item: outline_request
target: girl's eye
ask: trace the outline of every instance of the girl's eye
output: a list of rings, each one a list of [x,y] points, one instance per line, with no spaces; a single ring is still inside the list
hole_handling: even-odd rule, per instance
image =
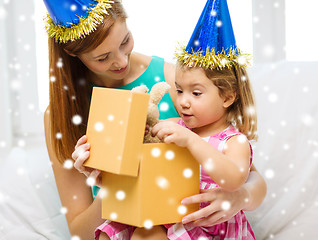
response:
[[[203,93],[199,92],[193,92],[193,95],[195,96],[199,96]]]
[[[176,90],[177,94],[181,94],[182,92],[183,91],[178,89]]]

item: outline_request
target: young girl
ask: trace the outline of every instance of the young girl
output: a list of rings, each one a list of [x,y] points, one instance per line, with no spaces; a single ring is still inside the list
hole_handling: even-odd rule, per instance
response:
[[[67,211],[65,215],[71,234],[82,239],[92,239],[96,228],[106,221],[101,218],[101,198],[93,196],[91,186],[86,183],[87,177],[98,178],[100,171],[84,167],[83,163],[89,158],[90,146],[85,135],[92,86],[96,85],[104,87],[119,88],[129,90],[143,83],[150,89],[158,80],[165,81],[174,87],[170,94],[166,94],[163,100],[168,104],[169,110],[160,112],[160,119],[164,119],[178,116],[174,106],[176,93],[174,89],[175,65],[164,62],[163,58],[147,56],[133,52],[134,43],[133,35],[129,30],[126,23],[126,15],[122,5],[119,0],[58,0],[44,0],[50,15],[48,19],[50,86],[50,102],[45,117],[45,132],[47,147],[62,205]],[[251,168],[251,174],[246,184],[235,192],[219,191],[210,190],[201,194],[211,203],[204,213],[205,222],[197,223],[193,221],[194,225],[210,226],[215,223],[224,221],[242,209],[252,210],[258,207],[264,199],[266,186],[262,177],[255,168]],[[102,228],[97,230],[95,238],[112,239],[127,239],[146,235],[139,230],[116,222],[108,222],[109,232]],[[155,227],[145,234],[153,234],[150,239],[154,239],[155,234],[159,234],[158,239],[162,239],[162,233],[166,235],[166,230],[161,227]],[[224,211],[216,198],[229,201],[233,200],[232,207],[229,211]],[[75,163],[73,168],[66,167],[72,157]],[[226,218],[215,217],[215,212],[226,214]],[[188,202],[197,201],[197,195],[187,199]],[[249,203],[243,200],[249,196]],[[96,181],[97,186],[100,181]]]
[[[201,166],[200,188],[204,190],[218,188],[231,192],[240,188],[248,178],[252,161],[252,149],[248,140],[256,140],[257,121],[253,94],[245,68],[249,59],[236,46],[235,39],[226,2],[225,0],[208,0],[187,46],[175,55],[178,60],[176,74],[175,85],[177,94],[176,99],[176,108],[181,118],[178,122],[162,121],[153,127],[152,134],[156,135],[166,143],[174,143],[179,146],[187,148]],[[167,225],[169,239],[176,239],[242,239],[246,240],[255,239],[254,234],[242,210],[227,221],[210,227],[193,227],[193,224],[188,224],[190,217],[198,222],[204,221],[200,215],[199,211],[183,218],[182,224],[174,225]],[[222,207],[225,211],[231,209],[231,203],[223,200]],[[209,205],[207,198],[207,201],[200,204],[202,211]],[[184,200],[183,204],[190,203]]]
[[[182,147],[186,147],[201,165],[201,178],[200,189],[222,188],[227,191],[234,191],[242,186],[248,178],[252,161],[252,150],[248,140],[256,139],[256,117],[252,92],[248,78],[244,69],[240,67],[227,68],[220,70],[197,67],[190,67],[178,64],[175,85],[177,90],[176,107],[181,119],[177,123],[170,121],[162,121],[153,127],[152,134],[156,135],[166,143],[174,143]],[[178,234],[183,231],[183,235],[179,239],[196,239],[200,237],[207,237],[218,236],[222,239],[255,239],[253,232],[242,210],[226,222],[211,227],[193,228],[189,225],[179,225]],[[232,206],[225,200],[222,204],[224,209],[228,209]],[[200,204],[200,208],[208,207],[208,202]],[[187,216],[183,220],[183,224],[188,222]],[[167,230],[175,231],[170,225]],[[201,221],[198,216],[197,221]]]

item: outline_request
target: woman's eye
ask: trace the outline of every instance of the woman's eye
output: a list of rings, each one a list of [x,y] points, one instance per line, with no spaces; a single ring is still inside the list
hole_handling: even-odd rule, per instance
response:
[[[99,62],[103,62],[107,60],[108,56],[105,57],[101,59],[98,59]]]
[[[124,45],[128,43],[130,38],[128,37],[127,39],[123,41],[121,45]]]

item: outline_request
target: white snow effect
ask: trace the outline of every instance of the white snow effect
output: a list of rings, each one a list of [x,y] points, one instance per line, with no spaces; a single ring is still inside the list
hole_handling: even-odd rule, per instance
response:
[[[158,82],[162,79],[158,76],[157,76],[153,79],[157,82]]]
[[[5,148],[7,145],[5,141],[0,141],[0,146],[1,148]]]
[[[108,197],[108,189],[104,187],[102,187],[102,189],[101,187],[98,195],[99,197],[100,198],[102,199]]]
[[[66,207],[61,207],[60,212],[61,213],[64,215],[66,214],[68,210],[67,209]]]
[[[309,126],[313,125],[314,121],[311,115],[308,114],[304,114],[301,118],[302,123],[307,126]]]
[[[62,133],[58,132],[56,134],[56,138],[59,139],[63,138],[62,137]]]
[[[221,22],[223,21],[218,20],[216,23],[217,28],[218,27],[221,27],[223,23]]]
[[[209,238],[205,237],[199,237],[198,240],[209,240]]]
[[[63,167],[66,169],[72,169],[73,167],[73,161],[69,159],[68,159],[64,161]]]
[[[248,140],[247,139],[245,135],[239,135],[237,138],[238,142],[240,143],[244,143]]]
[[[19,140],[18,141],[18,146],[21,147],[25,147],[26,143],[25,140],[21,139]]]
[[[71,12],[72,11],[76,11],[77,10],[77,6],[74,4],[73,3],[70,7]]]
[[[104,124],[101,122],[96,122],[94,126],[95,130],[98,132],[99,132],[103,131],[104,127]]]
[[[82,117],[79,115],[74,115],[72,118],[72,120],[73,124],[77,125],[81,124],[82,120]]]
[[[274,56],[273,55],[275,52],[275,50],[273,46],[269,45],[265,46],[263,49],[263,54],[268,57]]]
[[[175,158],[175,154],[172,150],[168,150],[165,154],[165,158],[168,160],[173,160]]]
[[[62,68],[63,67],[63,63],[62,59],[59,59],[57,63],[56,62],[56,66],[59,68]]]
[[[178,208],[178,213],[181,215],[183,215],[187,213],[187,207],[183,205],[180,205]]]
[[[269,102],[273,103],[277,102],[278,98],[278,95],[275,93],[270,93],[268,96],[268,98]]]
[[[274,170],[270,169],[267,169],[265,172],[265,176],[267,179],[271,179],[274,178],[275,173]]]
[[[150,220],[145,220],[143,226],[144,224],[144,228],[149,229],[151,229],[153,226],[153,222]]]
[[[185,178],[191,178],[193,174],[193,173],[192,169],[188,168],[185,168],[187,169],[184,169],[183,174]]]
[[[158,148],[153,148],[151,152],[152,156],[155,157],[159,157],[161,154],[161,150]]]
[[[110,122],[114,120],[115,119],[114,115],[110,114],[109,116],[108,114],[108,121],[110,121]]]
[[[212,15],[210,16],[216,16],[217,14],[218,13],[214,10],[212,10],[210,14]]]
[[[164,112],[167,111],[168,111],[169,107],[169,106],[167,102],[163,102],[159,105],[159,109]]]
[[[164,177],[162,176],[160,176],[156,178],[156,182],[157,186],[158,186],[162,189],[166,189],[169,188],[170,184],[168,180]]]
[[[118,214],[116,212],[112,212],[110,215],[110,219],[115,220],[118,218]]]
[[[126,197],[126,193],[124,191],[120,190],[116,192],[116,198],[121,201],[125,199]]]
[[[0,20],[6,18],[7,14],[7,12],[4,7],[0,6]]]
[[[221,208],[226,211],[230,209],[231,207],[231,203],[228,201],[223,201],[221,205]]]
[[[20,176],[25,174],[25,172],[26,172],[24,168],[20,167],[18,167],[17,170],[17,175],[21,175]]]
[[[71,237],[71,240],[81,240],[79,236],[75,235]]]
[[[88,177],[86,180],[86,184],[89,186],[94,186],[96,182],[96,179],[93,177]]]
[[[214,167],[213,161],[210,157],[206,162],[205,161],[203,166],[206,171],[211,171],[215,168]]]

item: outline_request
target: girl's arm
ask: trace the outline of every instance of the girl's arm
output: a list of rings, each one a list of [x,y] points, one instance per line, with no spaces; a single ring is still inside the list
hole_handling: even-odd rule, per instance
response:
[[[160,139],[164,139],[164,142],[169,143],[174,143],[182,147],[186,147],[213,180],[224,189],[228,191],[235,191],[245,183],[249,174],[250,160],[250,145],[246,138],[241,140],[241,136],[234,136],[228,140],[224,149],[223,153],[220,152],[205,141],[199,136],[190,130],[170,121],[165,121],[159,123],[153,127],[152,134],[157,135]]]
[[[70,169],[64,168],[62,164],[58,160],[52,148],[52,144],[50,138],[49,117],[49,113],[47,110],[44,117],[45,134],[47,147],[53,170],[62,206],[66,210],[66,214],[65,214],[70,233],[78,236],[82,239],[93,239],[94,237],[95,228],[105,221],[101,217],[101,199],[97,196],[95,200],[93,201],[91,189],[86,183],[86,179],[85,175],[78,172],[74,167]]]

